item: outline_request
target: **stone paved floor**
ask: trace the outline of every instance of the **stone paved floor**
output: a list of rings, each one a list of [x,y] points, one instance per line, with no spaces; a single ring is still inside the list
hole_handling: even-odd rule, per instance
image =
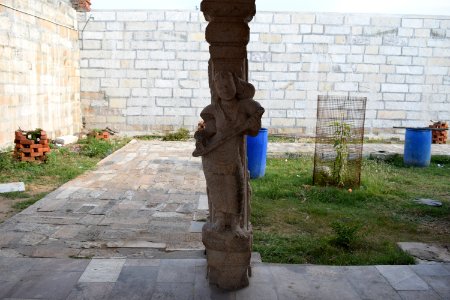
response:
[[[411,266],[370,266],[358,267],[269,264],[253,261],[252,266],[253,275],[248,288],[232,292],[221,291],[209,285],[206,279],[206,259],[128,259],[120,258],[98,259],[76,259],[16,258],[0,258],[0,299],[112,299],[172,299],[177,300],[190,299],[277,300],[292,299],[425,299],[450,299],[450,264],[419,265]]]
[[[199,159],[191,157],[193,142],[140,142],[131,143],[101,162],[96,170],[85,174],[61,187],[34,205],[0,225],[0,299],[294,299],[450,299],[450,264],[442,264],[407,266],[332,267],[321,266],[264,264],[255,259],[251,287],[235,292],[226,293],[208,285],[199,230],[206,215],[207,208],[204,179]],[[269,155],[304,152],[313,153],[313,144],[270,144]],[[365,153],[381,150],[402,153],[402,145],[367,144]],[[450,145],[433,145],[433,153],[450,155]],[[82,256],[87,259],[69,259]]]
[[[207,213],[207,199],[205,195],[205,185],[200,159],[191,157],[193,144],[170,142],[138,142],[134,141],[99,163],[98,168],[79,177],[64,185],[24,211],[0,225],[0,256],[17,257],[23,256],[32,257],[158,257],[162,255],[170,256],[173,250],[192,250],[191,255],[197,255],[203,248],[199,231]]]
[[[288,153],[307,153],[313,154],[315,143],[269,143],[268,148],[268,155],[278,155]],[[394,153],[401,154],[403,155],[404,149],[404,144],[381,144],[369,143],[363,145],[363,156],[367,157],[373,152],[382,151]],[[431,151],[433,155],[450,155],[450,144],[432,144]]]

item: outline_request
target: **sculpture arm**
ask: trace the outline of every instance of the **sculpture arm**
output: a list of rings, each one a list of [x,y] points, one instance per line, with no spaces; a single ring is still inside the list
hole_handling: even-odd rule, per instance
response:
[[[263,107],[257,102],[253,100],[249,100],[249,102],[246,106],[247,109],[246,109],[249,116],[246,122],[245,123],[245,127],[246,129],[245,134],[252,136],[256,136],[261,128],[261,118],[265,111]]]
[[[214,113],[214,109],[212,105],[209,105],[203,109],[200,115],[204,121],[203,129],[201,130],[204,137],[209,138],[216,134],[217,131],[216,126],[216,122]]]

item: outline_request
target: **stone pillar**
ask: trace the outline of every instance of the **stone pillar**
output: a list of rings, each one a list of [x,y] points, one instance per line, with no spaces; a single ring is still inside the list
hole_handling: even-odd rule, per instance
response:
[[[246,47],[250,38],[250,30],[248,24],[256,13],[255,0],[203,0],[201,4],[201,10],[209,24],[206,29],[205,37],[210,46],[209,79],[212,84],[212,74],[216,71],[229,71],[238,74],[243,79],[248,80],[248,68],[247,51]]]
[[[208,222],[203,226],[202,239],[206,248],[209,283],[216,285],[220,288],[229,290],[242,288],[249,285],[250,264],[252,243],[252,230],[249,223],[250,207],[250,192],[245,143],[245,134],[256,135],[261,127],[261,119],[264,109],[253,98],[256,89],[248,82],[248,64],[246,47],[249,41],[250,31],[248,23],[256,13],[255,0],[202,0],[201,9],[209,23],[206,29],[206,40],[210,45],[209,80],[211,91],[211,103],[201,113],[203,120],[196,134],[196,149],[192,155],[201,156],[206,180],[210,214]]]

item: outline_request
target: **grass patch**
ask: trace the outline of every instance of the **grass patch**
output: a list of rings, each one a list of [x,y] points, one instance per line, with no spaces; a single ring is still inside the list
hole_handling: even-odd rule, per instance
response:
[[[162,140],[162,137],[161,136],[153,135],[137,135],[139,136],[134,136],[135,139],[147,141]]]
[[[90,157],[102,158],[106,157],[129,142],[129,139],[106,139],[108,140],[101,139],[97,139],[93,137],[89,137],[86,139],[84,139],[79,142],[81,145],[81,149],[80,154]]]
[[[27,197],[29,199],[22,201],[17,202],[12,205],[12,208],[19,211],[23,210],[27,208],[46,196],[49,193],[47,192],[41,192],[43,193],[39,193],[33,196]]]
[[[383,138],[364,138],[364,144],[381,144],[379,143],[386,144],[404,144],[404,141],[403,141],[399,138],[381,139]]]
[[[314,143],[315,139],[314,138],[302,137],[285,135],[269,134],[268,139],[269,142],[272,143]]]
[[[0,153],[0,183],[17,182],[21,181],[25,183],[26,187],[26,192],[17,192],[0,194],[0,201],[15,200],[12,206],[15,210],[19,211],[24,209],[33,204],[58,187],[87,171],[94,168],[100,160],[126,144],[130,139],[113,139],[105,141],[92,138],[88,138],[80,141],[79,146],[70,145],[67,147],[53,149],[45,163],[37,163],[21,162],[13,159],[11,151]]]
[[[11,192],[7,193],[2,193],[1,196],[5,197],[3,198],[13,199],[28,198],[32,197],[31,195],[25,192]]]
[[[404,167],[401,156],[388,163],[369,160],[363,160],[362,186],[350,192],[344,189],[312,186],[313,157],[306,157],[283,159],[269,159],[267,163],[266,176],[252,181],[253,194],[252,205],[252,221],[254,229],[254,250],[260,252],[265,262],[329,264],[335,265],[406,264],[413,263],[413,258],[398,249],[396,243],[402,241],[432,242],[450,247],[450,195],[448,186],[450,170],[450,158],[445,156],[434,156],[429,168]],[[439,208],[420,205],[412,201],[418,198],[431,198],[443,202],[443,206]]]

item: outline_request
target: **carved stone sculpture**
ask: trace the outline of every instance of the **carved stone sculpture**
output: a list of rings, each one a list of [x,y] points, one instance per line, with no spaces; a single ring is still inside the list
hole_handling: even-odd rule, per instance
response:
[[[249,40],[249,30],[248,23],[255,13],[255,0],[204,0],[201,6],[206,18],[210,23],[206,30],[206,38],[210,45],[209,78],[212,102],[201,113],[202,120],[195,135],[196,147],[193,155],[202,157],[203,170],[206,178],[209,207],[209,218],[202,231],[202,239],[206,248],[209,282],[223,289],[237,289],[247,286],[249,282],[250,263],[252,243],[252,229],[249,223],[250,207],[250,191],[244,135],[257,135],[261,126],[261,118],[265,110],[254,99],[255,89],[247,80],[247,55],[246,46]]]

